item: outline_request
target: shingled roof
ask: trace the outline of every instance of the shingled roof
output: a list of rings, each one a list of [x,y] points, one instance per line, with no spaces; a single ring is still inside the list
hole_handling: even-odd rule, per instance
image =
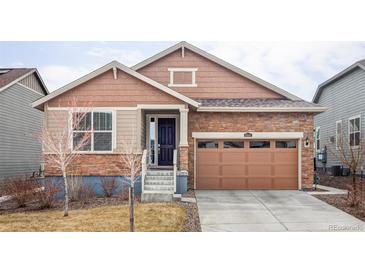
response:
[[[285,99],[196,99],[197,102],[201,103],[201,109],[218,109],[229,108],[239,110],[245,110],[261,109],[274,110],[279,109],[285,111],[285,109],[289,111],[296,111],[294,110],[302,111],[306,111],[311,110],[314,112],[321,112],[325,110],[325,108],[317,104],[308,102],[303,100],[294,100],[296,101]]]
[[[0,71],[4,71],[4,73],[0,73],[0,88],[1,88],[7,85],[21,77],[30,72],[36,70],[33,68],[0,68]]]

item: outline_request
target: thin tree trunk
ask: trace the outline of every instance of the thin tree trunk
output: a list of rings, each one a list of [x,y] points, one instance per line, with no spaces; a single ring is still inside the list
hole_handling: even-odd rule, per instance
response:
[[[135,231],[134,216],[134,185],[132,182],[130,189],[130,195],[131,199],[130,202],[130,232],[134,232]]]
[[[64,171],[63,175],[64,185],[65,192],[64,207],[64,217],[68,216],[69,197],[68,190],[68,185],[66,173]]]

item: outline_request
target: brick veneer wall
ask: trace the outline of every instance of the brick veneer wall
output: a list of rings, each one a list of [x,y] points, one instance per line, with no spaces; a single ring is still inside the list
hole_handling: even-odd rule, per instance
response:
[[[311,188],[313,183],[313,114],[309,113],[213,113],[189,112],[189,127],[188,131],[189,141],[189,180],[188,184],[189,188],[194,188],[194,140],[192,137],[192,132],[235,132],[239,131],[244,132],[248,131],[253,132],[304,132],[304,139],[308,137],[310,143],[310,147],[306,148],[302,145],[302,188]]]
[[[189,167],[188,165],[189,157],[188,153],[189,151],[189,147],[187,146],[181,146],[183,147],[179,147],[179,169],[181,170],[185,170],[187,171]]]
[[[69,167],[67,171],[69,175],[82,176],[126,176],[127,174],[120,160],[120,155],[116,154],[81,154]],[[45,165],[45,176],[62,176],[61,172],[59,172],[57,168],[53,167],[47,160],[47,155],[44,155]]]

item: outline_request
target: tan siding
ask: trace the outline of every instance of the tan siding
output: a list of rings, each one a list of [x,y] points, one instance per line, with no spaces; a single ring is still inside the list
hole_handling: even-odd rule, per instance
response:
[[[58,110],[46,110],[45,115],[48,128],[54,139],[60,138],[61,135],[63,130],[63,126],[66,126],[68,129],[68,111]],[[43,151],[47,153],[49,151]]]
[[[196,75],[196,79],[197,87],[173,87],[171,88],[191,98],[282,98],[284,97],[264,87],[229,70],[197,54],[185,49],[185,57],[182,58],[180,49],[168,55],[145,67],[141,68],[138,72],[162,84],[167,85],[170,81],[168,68],[198,68]]]
[[[138,122],[137,124],[138,118],[138,114],[137,110],[119,110],[115,113],[117,113],[116,124],[117,128],[116,137],[116,151],[120,151],[123,149],[123,145],[130,145],[137,140],[139,134]]]
[[[34,90],[40,92],[38,93],[44,94],[44,90],[42,86],[36,76],[35,73],[32,73],[32,74],[21,80],[20,83]]]
[[[49,106],[67,106],[72,97],[77,97],[80,106],[93,104],[91,105],[95,107],[110,107],[135,106],[138,104],[181,104],[182,102],[174,97],[169,95],[164,92],[157,89],[140,80],[133,77],[119,70],[118,71],[118,78],[114,80],[112,69],[63,94],[55,98],[49,102]]]

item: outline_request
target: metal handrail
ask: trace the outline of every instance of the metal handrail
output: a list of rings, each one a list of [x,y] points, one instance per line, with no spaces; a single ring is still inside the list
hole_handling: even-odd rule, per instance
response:
[[[174,193],[176,193],[176,186],[177,182],[175,181],[177,181],[176,176],[177,178],[177,151],[176,148],[173,152],[173,172],[174,188]]]
[[[144,192],[145,176],[146,178],[147,168],[147,149],[143,150],[142,158],[141,162],[142,160],[142,166],[141,179],[141,183],[142,193]]]

